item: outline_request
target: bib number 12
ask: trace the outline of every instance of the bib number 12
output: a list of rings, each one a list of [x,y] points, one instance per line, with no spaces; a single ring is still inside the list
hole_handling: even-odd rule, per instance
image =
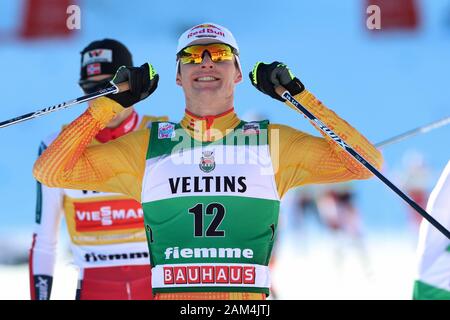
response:
[[[205,235],[207,237],[225,237],[225,231],[218,229],[225,215],[225,209],[223,205],[219,203],[212,203],[208,204],[204,211],[204,204],[198,202],[194,207],[190,208],[188,212],[194,215],[194,237],[204,237],[204,227],[203,229],[204,222],[204,214],[209,215],[215,215],[213,219],[206,230]]]

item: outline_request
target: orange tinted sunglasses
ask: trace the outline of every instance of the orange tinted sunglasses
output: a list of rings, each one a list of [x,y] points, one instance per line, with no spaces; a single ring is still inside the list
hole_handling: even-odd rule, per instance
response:
[[[225,44],[219,43],[203,45],[195,45],[189,46],[180,51],[181,52],[176,55],[182,64],[198,64],[202,63],[205,50],[208,51],[213,62],[230,61],[233,59],[233,55],[236,51],[230,46]]]

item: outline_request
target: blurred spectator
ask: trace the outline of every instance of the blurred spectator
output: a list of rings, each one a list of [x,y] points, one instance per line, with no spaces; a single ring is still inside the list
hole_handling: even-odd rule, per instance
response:
[[[417,151],[408,151],[403,158],[403,165],[404,171],[400,177],[402,189],[421,207],[425,208],[428,195],[428,186],[430,178],[430,170],[424,158],[423,154]],[[416,231],[423,217],[409,205],[405,208],[407,208],[409,220],[415,231]]]
[[[313,186],[306,186],[299,188],[298,193],[296,199],[296,206],[299,210],[296,210],[296,216],[294,217],[294,221],[295,225],[302,225],[304,220],[309,216],[316,218],[316,220],[320,222],[319,217],[316,201],[316,188]]]
[[[317,205],[319,216],[323,224],[331,233],[334,239],[336,258],[336,264],[339,265],[343,262],[343,255],[348,243],[355,248],[363,269],[367,275],[371,274],[367,250],[363,239],[362,226],[360,215],[355,203],[356,193],[351,183],[339,183],[337,184],[331,184],[323,187],[322,191],[319,195],[317,201]]]

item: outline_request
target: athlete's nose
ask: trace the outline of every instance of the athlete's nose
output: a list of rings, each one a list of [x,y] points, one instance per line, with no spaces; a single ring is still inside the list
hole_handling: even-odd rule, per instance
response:
[[[202,55],[202,60],[201,67],[204,68],[212,68],[214,67],[214,63],[211,59],[210,54],[207,50],[205,50]]]

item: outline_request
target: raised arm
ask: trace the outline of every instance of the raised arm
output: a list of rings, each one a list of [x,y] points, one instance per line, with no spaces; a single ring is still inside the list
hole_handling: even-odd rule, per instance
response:
[[[43,153],[35,163],[33,173],[37,180],[48,186],[53,187],[94,190],[108,192],[116,192],[126,194],[136,199],[140,198],[140,190],[141,178],[145,165],[146,142],[149,136],[149,130],[137,131],[107,143],[93,146],[89,145],[98,132],[119,112],[124,108],[108,98],[99,98],[92,103],[87,111],[66,127],[47,149]]]
[[[304,184],[340,182],[356,179],[367,179],[373,175],[356,160],[340,147],[330,138],[321,132],[323,138],[315,137],[286,126],[276,125],[269,126],[272,159],[275,165],[278,188],[281,196],[290,188]],[[334,112],[326,107],[311,93],[305,88],[298,78],[294,77],[288,68],[283,64],[276,61],[271,64],[257,63],[249,76],[254,86],[262,92],[280,101],[285,102],[275,91],[275,86],[282,85],[307,109],[345,141],[356,151],[379,170],[383,161],[381,153],[360,133]],[[289,106],[301,114],[297,109],[286,103]]]
[[[128,81],[130,90],[113,95],[109,98],[103,97],[92,101],[87,111],[65,128],[54,142],[50,145],[36,162],[34,166],[33,173],[37,180],[51,187],[58,187],[93,190],[108,192],[116,192],[128,195],[140,201],[141,179],[145,166],[145,156],[149,134],[148,130],[138,131],[104,144],[93,146],[89,145],[98,132],[102,129],[120,112],[147,97],[156,89],[159,77],[151,65],[147,63],[138,68],[132,67],[120,67],[113,81],[117,83]]]
[[[329,183],[340,182],[357,179],[366,179],[371,177],[372,173],[341,148],[328,136],[320,137],[313,136],[284,125],[270,125],[270,142],[273,161],[277,170],[276,177],[279,192],[281,196],[289,189],[297,186],[316,183]],[[383,160],[381,153],[359,132],[334,112],[326,107],[309,92],[305,89],[302,93],[295,95],[296,99],[325,124],[341,137],[368,161],[380,170]]]

